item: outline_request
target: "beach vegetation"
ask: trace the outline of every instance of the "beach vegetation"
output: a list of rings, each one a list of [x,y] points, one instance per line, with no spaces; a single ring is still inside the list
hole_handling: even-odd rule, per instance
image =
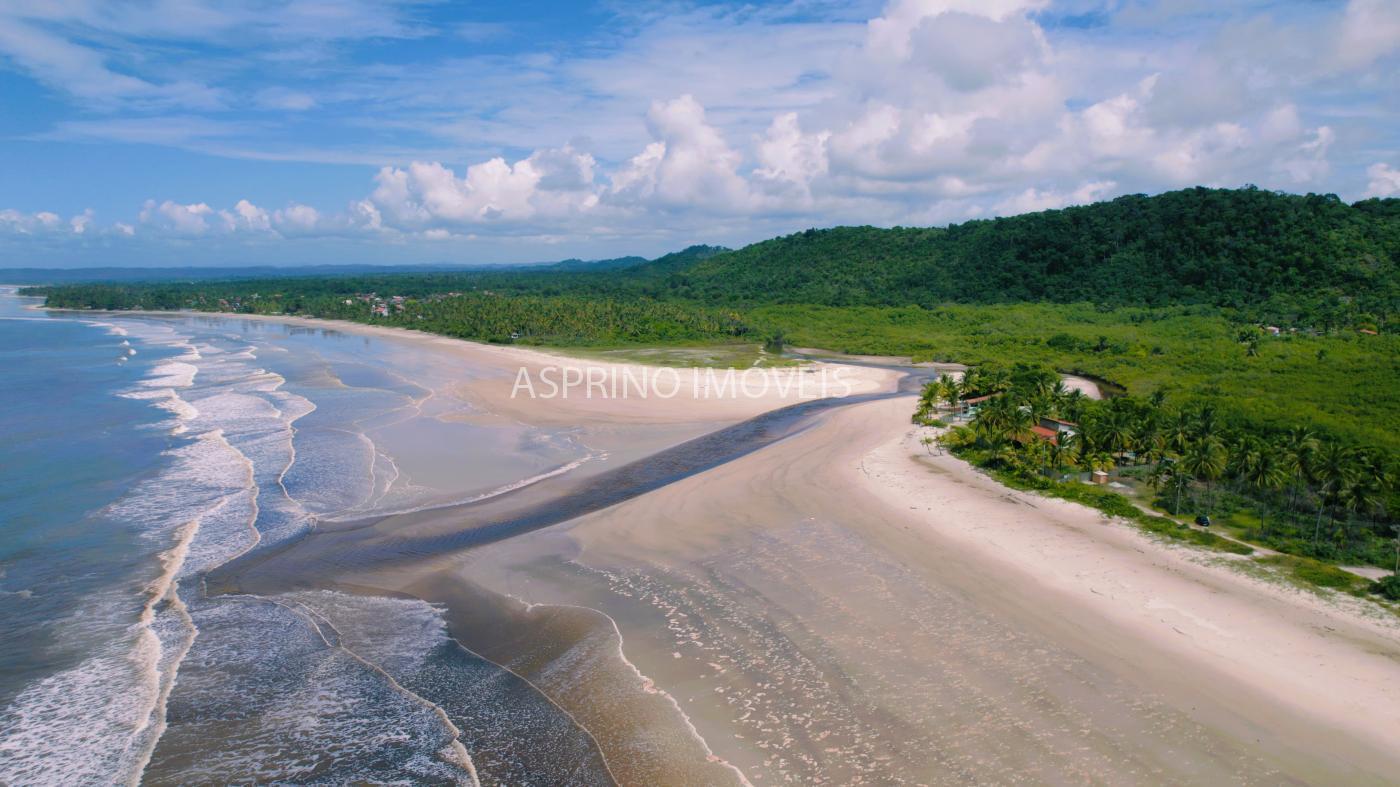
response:
[[[1154,532],[1233,551],[1247,542],[1283,552],[1293,577],[1320,586],[1356,590],[1355,575],[1333,565],[1359,564],[1388,567],[1397,562],[1393,500],[1396,495],[1393,459],[1384,450],[1356,448],[1301,427],[1276,432],[1244,418],[1233,417],[1208,402],[1177,406],[1164,397],[1126,395],[1096,402],[1053,388],[1054,370],[1021,364],[1010,367],[970,368],[960,386],[966,394],[998,393],[966,422],[944,434],[943,443],[956,454],[993,472],[1002,482],[1092,506],[1108,514],[1133,521]],[[1173,517],[1209,516],[1229,539],[1150,512],[1149,505]],[[1065,432],[1027,429],[1027,418],[1038,419],[1041,425],[1069,427]],[[943,386],[937,380],[928,384],[920,402],[936,399]]]

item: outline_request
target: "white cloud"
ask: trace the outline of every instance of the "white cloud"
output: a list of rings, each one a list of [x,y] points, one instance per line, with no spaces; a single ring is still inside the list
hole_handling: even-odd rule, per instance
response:
[[[511,223],[536,218],[565,218],[598,204],[593,188],[595,159],[567,145],[561,148],[541,150],[510,165],[500,156],[468,167],[460,179],[451,169],[438,162],[414,162],[405,168],[383,167],[375,178],[376,187],[367,203],[359,203],[354,210],[375,227],[387,222],[400,229],[414,230],[442,224]]]
[[[1014,215],[1022,213],[1062,208],[1067,206],[1087,204],[1101,199],[1111,193],[1116,184],[1110,181],[1099,181],[1085,184],[1071,192],[1062,192],[1029,188],[994,205],[994,212],[1000,215]]]
[[[910,59],[914,64],[939,78],[952,89],[965,92],[980,90],[1014,77],[1043,58],[1043,42],[1038,26],[1023,17],[1013,16],[997,20],[973,13],[948,12],[923,19],[909,34]]]
[[[253,231],[269,231],[271,227],[271,218],[266,210],[259,207],[244,199],[237,202],[232,211],[220,211],[220,215],[226,228],[231,231],[241,229]]]
[[[267,210],[242,198],[230,209],[216,209],[204,203],[183,204],[168,200],[158,203],[154,200],[147,200],[139,214],[140,224],[150,233],[173,237],[266,237],[277,238],[342,236],[359,234],[380,229],[372,214],[359,204],[351,205],[344,213],[327,216],[312,206],[293,202],[282,208]],[[113,227],[120,235],[135,235],[135,228],[118,223]]]
[[[179,236],[194,236],[203,235],[211,229],[208,218],[215,215],[215,211],[208,205],[204,203],[182,204],[167,200],[157,204],[154,200],[146,200],[139,215],[141,223],[155,229]]]
[[[1366,191],[1363,196],[1367,198],[1376,197],[1395,197],[1400,196],[1400,168],[1395,168],[1384,162],[1378,162],[1369,166],[1366,171],[1369,180]]]
[[[50,232],[61,226],[61,219],[57,214],[46,211],[27,213],[12,209],[0,210],[0,229],[8,233],[23,235],[32,235]]]
[[[738,172],[742,157],[728,145],[719,131],[707,121],[704,108],[693,96],[688,94],[672,100],[653,102],[647,113],[647,126],[654,140],[643,152],[632,158],[613,181],[611,194],[618,203],[633,205],[649,205],[665,209],[692,209],[724,212],[747,209],[750,199],[748,183]]]
[[[69,225],[74,235],[83,235],[87,230],[88,226],[92,221],[94,215],[92,209],[87,209],[81,214],[71,217],[69,221]]]
[[[1336,138],[1335,132],[1329,126],[1320,126],[1312,132],[1311,138],[1299,143],[1293,155],[1280,151],[1275,170],[1285,174],[1292,183],[1302,186],[1312,185],[1321,182],[1329,172],[1331,167],[1327,155]]]
[[[1400,48],[1400,5],[1392,0],[1350,0],[1344,13],[1336,46],[1336,59],[1343,67],[1352,68],[1364,67]]]
[[[832,132],[824,131],[804,135],[800,127],[797,113],[790,112],[777,116],[758,143],[757,157],[761,166],[753,170],[754,178],[768,190],[780,194],[793,190],[800,199],[810,199],[810,187],[813,181],[828,174],[829,164],[826,147]]]
[[[867,51],[877,56],[891,56],[899,59],[910,57],[915,32],[927,19],[946,14],[976,15],[994,21],[1000,21],[1045,6],[1045,2],[1021,0],[894,0],[886,6],[883,14],[868,23]]]
[[[301,204],[293,203],[287,207],[276,211],[273,215],[273,222],[281,234],[313,234],[321,227],[321,214],[313,207]]]

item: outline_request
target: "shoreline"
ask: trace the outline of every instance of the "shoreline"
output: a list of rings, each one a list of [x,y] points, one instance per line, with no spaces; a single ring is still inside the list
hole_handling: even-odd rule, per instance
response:
[[[489,415],[543,426],[574,425],[586,418],[589,426],[623,427],[698,424],[711,427],[739,421],[788,404],[819,399],[815,377],[826,377],[834,389],[836,377],[849,385],[848,396],[893,390],[902,373],[896,369],[814,361],[799,367],[775,367],[762,370],[774,384],[761,388],[761,395],[729,395],[737,389],[720,385],[707,373],[722,371],[703,367],[658,366],[571,356],[558,351],[515,345],[496,345],[393,326],[380,326],[342,320],[284,315],[256,315],[192,311],[113,311],[50,309],[37,304],[30,308],[73,314],[235,320],[274,323],[412,343],[444,351],[486,373],[482,378],[466,381],[454,390]],[[543,369],[576,371],[585,378],[593,372],[623,381],[630,372],[635,377],[662,369],[674,370],[678,393],[673,396],[637,397],[593,397],[588,389],[581,395],[529,398],[522,387],[518,395],[512,395],[522,368],[537,382]]]

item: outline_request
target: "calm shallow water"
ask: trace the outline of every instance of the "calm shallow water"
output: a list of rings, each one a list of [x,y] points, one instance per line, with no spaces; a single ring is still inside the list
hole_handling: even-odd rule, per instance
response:
[[[0,360],[8,374],[0,393],[0,715],[0,783],[303,781],[552,782],[567,774],[576,783],[607,782],[606,771],[587,735],[529,686],[461,649],[446,634],[440,609],[418,601],[356,597],[323,591],[273,597],[204,595],[202,575],[238,555],[268,548],[306,533],[316,519],[358,518],[466,500],[593,456],[570,435],[513,424],[483,425],[449,387],[472,373],[449,356],[403,341],[225,317],[52,314],[22,308],[33,301],[0,291]]]

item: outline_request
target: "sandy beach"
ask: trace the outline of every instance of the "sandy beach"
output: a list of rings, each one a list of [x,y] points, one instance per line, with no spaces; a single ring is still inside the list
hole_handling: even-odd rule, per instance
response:
[[[451,636],[470,653],[508,669],[587,731],[617,783],[950,783],[971,781],[1059,783],[1387,783],[1399,763],[1388,732],[1400,727],[1400,631],[1393,621],[1240,574],[1217,557],[1158,543],[1089,509],[1007,490],[953,457],[929,455],[908,419],[913,397],[888,396],[772,421],[786,429],[732,459],[696,466],[680,441],[786,405],[789,399],[550,400],[509,397],[513,368],[569,363],[610,366],[512,347],[488,347],[390,330],[385,337],[439,345],[464,363],[499,373],[470,383],[471,394],[492,416],[575,425],[611,436],[623,456],[647,456],[634,464],[560,476],[472,505],[337,525],[218,580],[257,594],[325,587],[357,593],[407,595],[444,605]],[[893,391],[897,372],[866,367],[850,370],[865,392]],[[630,483],[642,485],[615,502],[607,494]],[[675,463],[675,477],[646,470]]]
[[[307,328],[370,336],[432,348],[456,358],[484,379],[463,383],[457,391],[495,417],[513,418],[543,425],[568,424],[589,427],[607,425],[723,423],[737,421],[788,404],[829,396],[850,396],[892,390],[901,373],[888,369],[813,361],[797,366],[734,371],[733,380],[720,369],[656,366],[582,358],[559,352],[517,345],[500,345],[475,342],[393,327],[329,319],[254,315],[219,315],[226,318],[273,322]],[[198,312],[143,312],[198,317]],[[744,373],[749,371],[748,384],[744,385]]]

